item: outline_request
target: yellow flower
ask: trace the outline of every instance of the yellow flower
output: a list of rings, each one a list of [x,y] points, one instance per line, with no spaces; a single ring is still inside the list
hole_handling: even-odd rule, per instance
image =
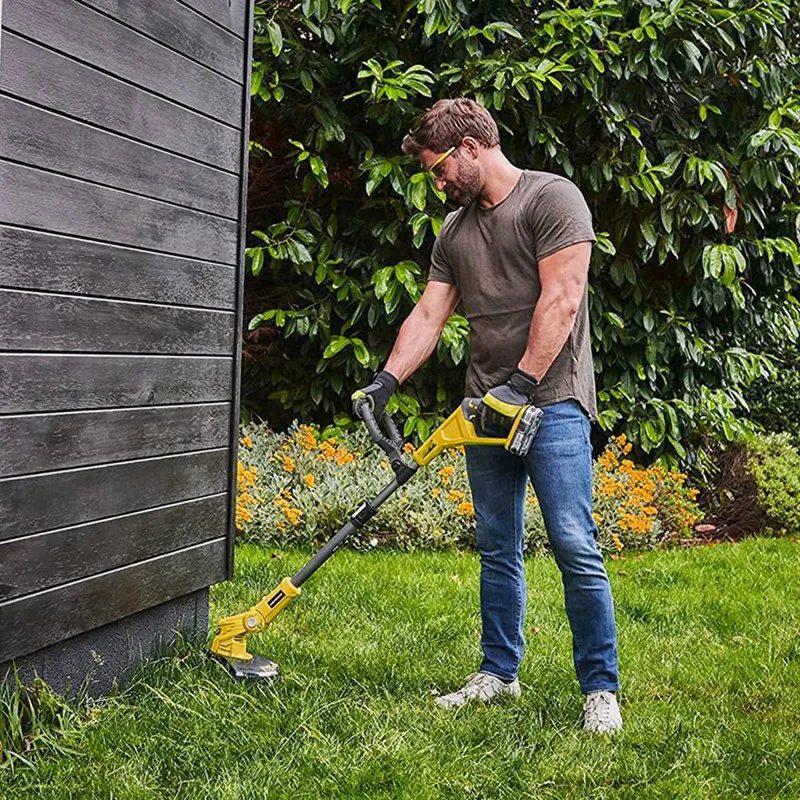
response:
[[[455,471],[454,467],[450,465],[446,465],[446,466],[439,470],[438,474],[443,477],[449,477],[453,476]]]
[[[252,448],[253,442],[250,436],[245,436],[240,439],[239,443],[243,446],[248,448]]]
[[[301,509],[297,508],[290,508],[292,507],[284,509],[284,513],[286,517],[290,524],[294,525],[298,524],[302,515]]]
[[[464,501],[459,504],[456,509],[456,514],[464,516],[472,516],[474,513],[474,508],[471,502]]]
[[[415,448],[414,447],[411,443],[405,443],[403,447],[403,452],[407,454],[408,454],[413,452]]]
[[[441,493],[441,489],[437,487],[432,490],[431,494],[434,499],[438,498],[438,497]]]
[[[306,474],[303,478],[304,483],[309,487],[313,487],[315,484],[315,478],[313,474]]]
[[[452,501],[457,502],[463,499],[465,495],[463,492],[455,489],[448,492],[447,499]]]
[[[624,546],[620,538],[616,533],[612,533],[611,538],[617,551],[621,551]]]
[[[308,451],[316,448],[317,444],[316,435],[313,429],[307,425],[300,425],[298,430],[295,435],[296,440],[305,451]]]
[[[344,447],[338,447],[335,454],[335,458],[337,465],[342,466],[349,463],[353,462],[355,459],[354,454],[350,452]]]
[[[320,448],[322,457],[328,460],[333,460],[336,456],[336,451],[335,442],[332,444],[333,440],[327,440],[320,445]]]
[[[283,470],[292,473],[295,469],[295,465],[294,461],[291,457],[287,456],[283,456],[282,460],[283,462]]]

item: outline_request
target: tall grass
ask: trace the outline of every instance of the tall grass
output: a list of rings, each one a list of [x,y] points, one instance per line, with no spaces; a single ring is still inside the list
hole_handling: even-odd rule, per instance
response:
[[[66,755],[72,752],[64,743],[65,736],[77,726],[83,702],[80,698],[70,703],[49,688],[45,682],[38,677],[28,686],[21,680],[16,669],[12,669],[0,683],[0,768],[12,771],[21,766],[34,767],[36,758],[44,753]]]

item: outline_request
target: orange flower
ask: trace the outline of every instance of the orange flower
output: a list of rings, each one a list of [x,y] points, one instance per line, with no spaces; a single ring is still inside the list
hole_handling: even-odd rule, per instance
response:
[[[452,465],[447,465],[439,470],[438,474],[443,477],[450,477],[454,475],[455,470]]]
[[[463,499],[465,495],[465,493],[455,489],[448,492],[447,499],[452,501],[457,502]]]
[[[315,484],[315,478],[313,474],[306,474],[303,478],[304,483],[309,487],[313,487]]]
[[[350,452],[344,447],[341,446],[336,449],[335,458],[337,465],[342,466],[346,464],[351,463],[355,460],[354,454]]]
[[[438,497],[441,493],[441,489],[437,487],[432,490],[431,494],[434,499],[438,498]]]
[[[249,448],[253,448],[253,442],[250,436],[245,436],[239,440],[240,445]]]
[[[297,508],[290,508],[292,507],[283,510],[286,517],[290,524],[294,525],[298,524],[302,515],[301,509]]]
[[[320,445],[321,455],[324,458],[328,460],[333,460],[336,456],[336,447],[333,445],[336,443],[331,440],[327,440]]]
[[[290,472],[294,472],[295,468],[295,462],[290,456],[278,453],[279,454],[275,454],[275,458],[282,461],[282,467],[284,471]]]
[[[316,435],[313,429],[307,425],[301,425],[295,435],[296,440],[305,451],[308,451],[316,448],[317,444]]]
[[[471,502],[464,501],[459,504],[456,509],[456,514],[464,516],[470,516],[474,515],[474,508]]]

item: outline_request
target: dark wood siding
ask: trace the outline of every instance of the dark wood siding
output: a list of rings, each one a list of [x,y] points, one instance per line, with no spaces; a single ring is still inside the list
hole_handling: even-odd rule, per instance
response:
[[[0,663],[215,583],[231,574],[238,414],[243,261],[253,0],[3,0],[0,57],[0,631]]]

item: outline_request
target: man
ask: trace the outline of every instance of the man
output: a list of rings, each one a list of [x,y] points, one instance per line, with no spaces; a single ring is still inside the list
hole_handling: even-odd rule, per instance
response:
[[[482,397],[494,413],[512,420],[522,405],[533,404],[544,410],[541,425],[525,459],[496,447],[467,447],[466,460],[476,517],[476,540],[481,562],[482,665],[460,690],[436,700],[441,707],[452,708],[505,695],[520,696],[518,670],[523,655],[526,590],[523,559],[523,517],[527,478],[532,482],[564,585],[566,610],[573,637],[573,656],[577,677],[584,696],[584,728],[591,732],[611,732],[622,727],[616,696],[618,685],[616,630],[610,584],[596,540],[597,530],[592,514],[592,474],[590,424],[597,414],[589,329],[587,273],[594,236],[590,212],[577,186],[557,174],[517,169],[500,151],[498,127],[486,109],[470,99],[449,99],[436,102],[403,141],[402,151],[417,158],[460,209],[448,214],[433,248],[428,284],[418,304],[405,321],[384,370],[363,391],[373,399],[376,417],[382,413],[390,396],[433,352],[445,324],[460,298],[471,327],[470,359],[466,382],[466,396]]]

